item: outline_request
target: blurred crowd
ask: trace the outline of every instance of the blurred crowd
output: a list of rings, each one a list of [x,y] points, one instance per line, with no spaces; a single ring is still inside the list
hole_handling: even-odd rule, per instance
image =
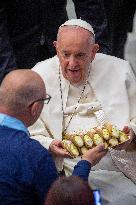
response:
[[[73,0],[76,18],[70,19],[67,5],[73,1],[61,0],[31,0],[27,1],[21,0],[0,0],[0,7],[0,205],[80,205],[135,205],[136,201],[136,88],[136,57],[136,36],[130,48],[126,46],[128,34],[133,31],[133,21],[136,9],[136,0]],[[131,48],[135,50],[131,55]]]

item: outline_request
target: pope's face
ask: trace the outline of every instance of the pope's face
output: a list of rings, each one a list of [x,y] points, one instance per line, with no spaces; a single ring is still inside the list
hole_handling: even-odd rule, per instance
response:
[[[58,39],[54,44],[56,48],[60,63],[63,76],[66,79],[72,84],[80,84],[85,81],[88,75],[89,67],[92,60],[93,60],[98,49],[98,45],[92,43],[91,41],[91,37],[90,32],[86,30],[81,28],[65,27],[60,31]]]

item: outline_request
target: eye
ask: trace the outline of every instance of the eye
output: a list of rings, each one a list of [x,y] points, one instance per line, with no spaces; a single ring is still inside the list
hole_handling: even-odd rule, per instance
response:
[[[79,53],[75,56],[79,59],[85,59],[86,58],[86,54],[84,53]]]
[[[69,57],[71,55],[67,53],[64,54],[65,57]]]
[[[64,52],[62,54],[64,58],[66,58],[70,57],[70,53]]]

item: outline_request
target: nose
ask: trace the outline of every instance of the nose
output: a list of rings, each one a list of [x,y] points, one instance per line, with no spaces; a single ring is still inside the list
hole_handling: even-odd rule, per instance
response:
[[[78,64],[77,60],[74,56],[70,56],[69,60],[68,61],[69,68],[71,68],[71,69],[76,67]]]

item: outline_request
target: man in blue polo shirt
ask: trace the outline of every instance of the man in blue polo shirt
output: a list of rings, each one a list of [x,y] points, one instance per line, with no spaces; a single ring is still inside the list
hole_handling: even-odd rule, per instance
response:
[[[53,181],[57,178],[58,174],[53,160],[49,152],[44,148],[38,142],[34,140],[29,137],[29,133],[27,127],[33,124],[38,118],[41,112],[44,105],[44,100],[48,103],[51,97],[46,95],[46,92],[44,83],[39,75],[33,71],[25,69],[27,70],[16,70],[11,72],[6,76],[1,85],[0,90],[0,205],[8,205],[6,204],[14,205],[38,205],[43,204],[46,194],[49,188]],[[85,180],[87,180],[91,166],[98,162],[107,151],[103,151],[104,147],[101,145],[89,151],[83,157],[83,158],[75,167],[73,174],[81,177]]]

